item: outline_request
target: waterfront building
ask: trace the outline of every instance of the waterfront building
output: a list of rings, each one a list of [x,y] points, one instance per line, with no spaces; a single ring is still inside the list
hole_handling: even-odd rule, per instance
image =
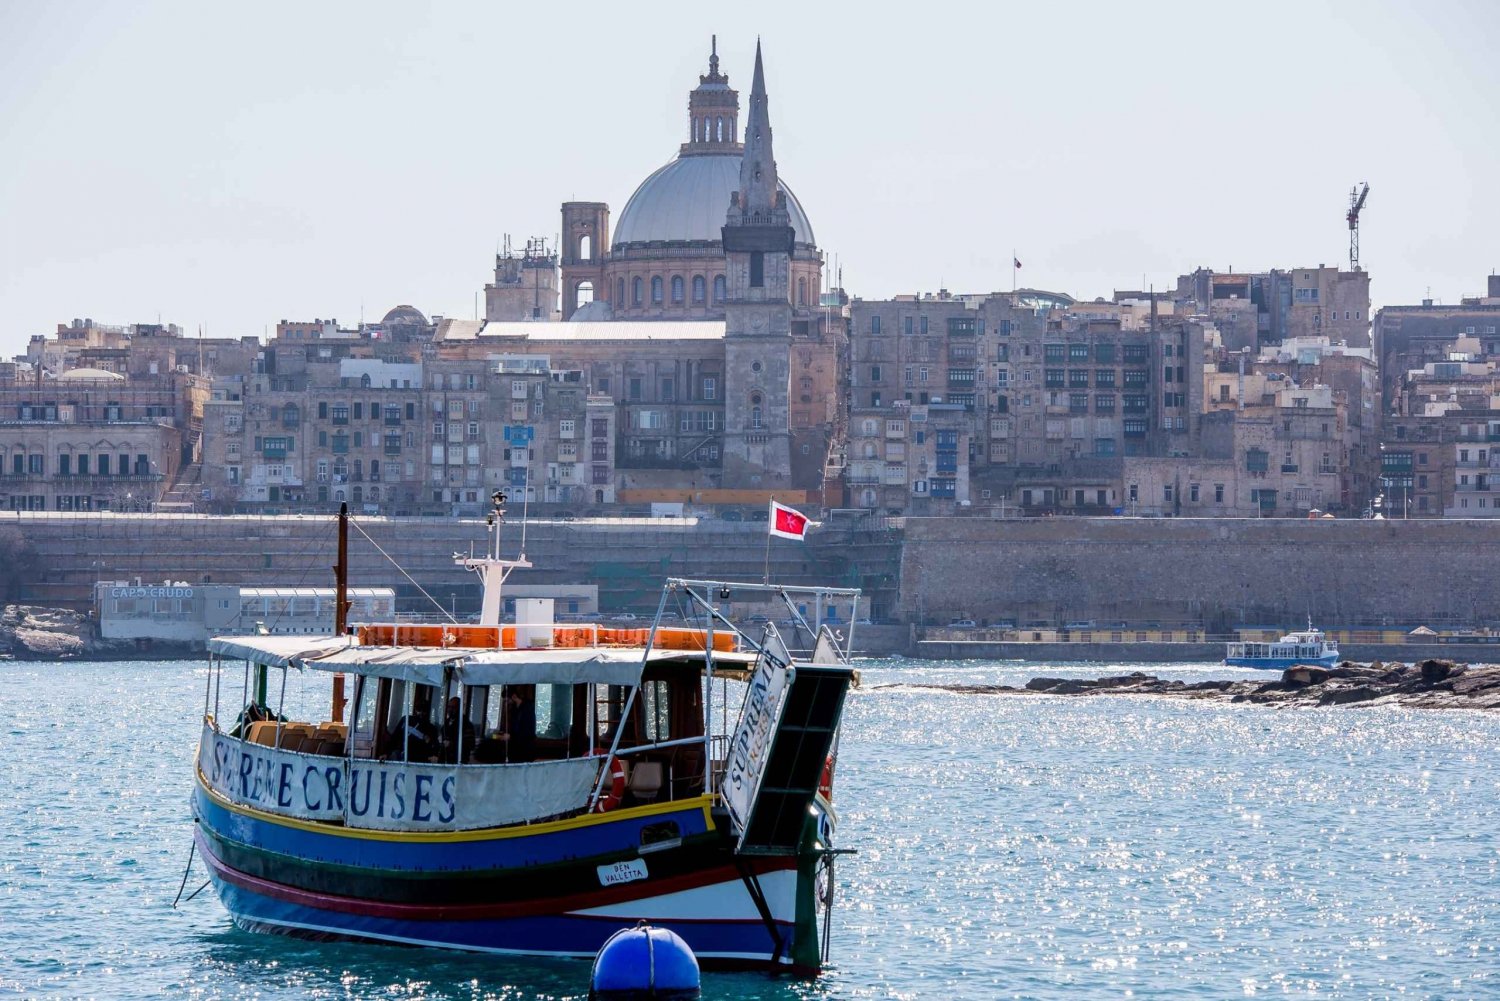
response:
[[[99,581],[94,588],[94,606],[101,638],[202,645],[210,636],[259,633],[327,636],[332,632],[335,618],[335,592],[333,588],[244,586],[229,584],[192,584],[168,581],[151,585],[127,581]],[[390,588],[349,588],[347,593],[351,606],[348,620],[352,622],[391,619],[395,612],[395,591]]]

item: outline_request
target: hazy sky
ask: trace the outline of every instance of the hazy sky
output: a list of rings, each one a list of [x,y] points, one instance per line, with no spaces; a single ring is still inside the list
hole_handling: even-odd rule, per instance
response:
[[[1476,294],[1500,260],[1499,2],[1349,3],[720,4],[55,2],[0,0],[0,354],[76,316],[114,323],[162,320],[218,336],[259,334],[282,318],[376,319],[397,302],[452,316],[471,316],[501,236],[555,235],[564,199],[607,200],[617,216],[635,186],[686,138],[686,95],[705,68],[710,33],[718,32],[723,68],[746,99],[756,34],[763,38],[779,168],[810,214],[820,245],[842,262],[846,288],[869,299],[939,287],[968,291],[1009,288],[1012,246],[1022,261],[1021,283],[1090,298],[1152,282],[1160,289],[1197,265],[1243,269],[1347,263],[1347,193],[1354,182],[1371,182],[1361,247],[1377,304]]]

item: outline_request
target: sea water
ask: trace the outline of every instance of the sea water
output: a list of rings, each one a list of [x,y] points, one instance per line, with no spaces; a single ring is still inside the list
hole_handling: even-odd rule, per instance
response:
[[[919,685],[1017,683],[1036,675],[1118,673],[1120,665],[1062,669],[1034,665],[885,661],[862,664],[863,686],[850,696],[836,784],[840,845],[860,852],[839,862],[831,969],[814,982],[747,974],[705,974],[706,999],[878,998],[1451,998],[1500,996],[1500,777],[1500,715],[1384,708],[1278,709],[1122,696],[1066,697],[966,694]],[[0,664],[0,995],[129,998],[585,998],[590,967],[583,961],[534,961],[353,944],[316,944],[235,929],[210,888],[173,910],[192,835],[188,801],[206,671],[192,663]],[[325,678],[290,675],[287,705],[322,705]],[[1220,668],[1129,666],[1187,679],[1226,675]],[[225,715],[241,693],[226,680]],[[195,862],[186,893],[206,879]]]

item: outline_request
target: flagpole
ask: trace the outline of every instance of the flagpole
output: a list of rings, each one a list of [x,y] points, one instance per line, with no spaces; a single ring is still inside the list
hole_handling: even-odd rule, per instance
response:
[[[774,495],[772,495],[768,507],[769,520],[766,537],[763,584],[769,585],[769,556],[772,531],[775,521]]]
[[[1017,272],[1016,263],[1018,259],[1015,249],[1013,247],[1012,254],[1012,291],[1015,292],[1017,287]]]

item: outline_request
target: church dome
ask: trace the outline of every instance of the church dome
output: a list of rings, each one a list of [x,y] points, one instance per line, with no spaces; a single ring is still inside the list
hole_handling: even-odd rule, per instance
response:
[[[413,306],[408,304],[402,304],[393,308],[385,314],[382,323],[390,325],[408,324],[424,326],[428,324],[428,320],[424,314]]]
[[[632,244],[655,242],[720,242],[732,194],[739,188],[741,157],[738,151],[719,154],[697,154],[678,157],[651,174],[636,190],[623,209],[613,233],[613,250]],[[782,182],[779,189],[784,193],[797,245],[816,246],[810,221],[793,193]]]

